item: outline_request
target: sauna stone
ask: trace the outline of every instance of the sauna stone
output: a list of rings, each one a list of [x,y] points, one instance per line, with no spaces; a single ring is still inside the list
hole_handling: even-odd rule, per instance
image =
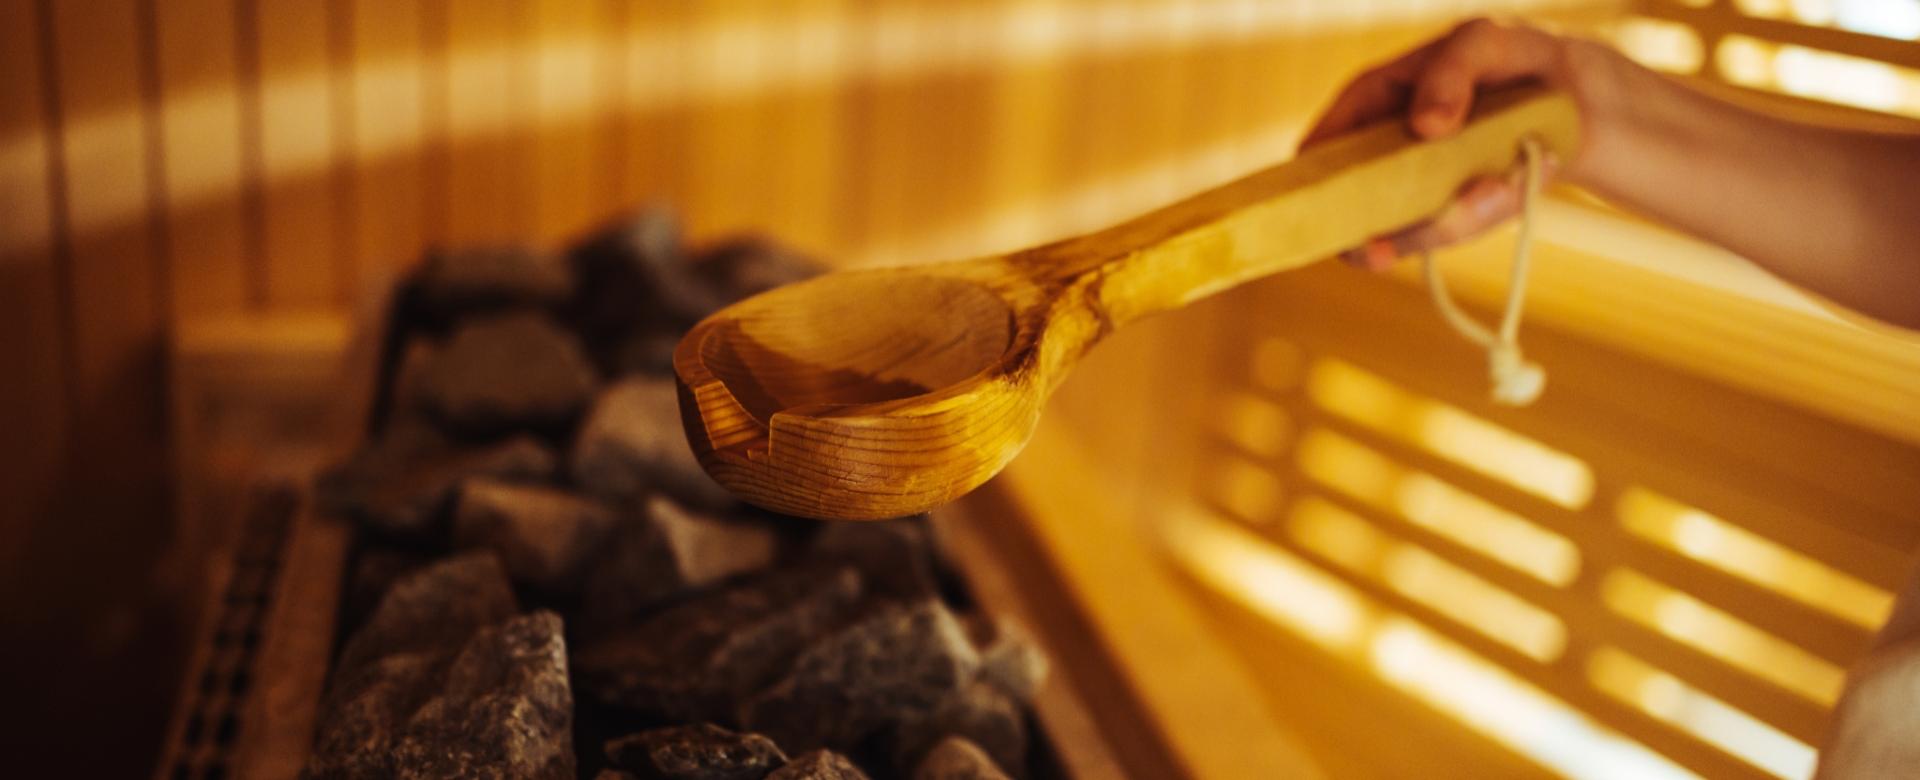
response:
[[[632,627],[585,643],[576,654],[577,672],[584,688],[606,704],[670,721],[717,722],[730,720],[738,703],[776,677],[807,642],[854,612],[861,595],[858,573],[850,568],[834,569],[797,569],[771,572],[685,602]]]
[[[742,726],[766,734],[788,751],[825,747],[848,748],[892,721],[931,710],[972,677],[978,665],[978,656],[955,617],[937,600],[925,599],[910,603],[882,602],[871,607],[864,616],[814,640],[794,661],[785,677],[742,705],[737,719]]]
[[[930,751],[911,775],[911,780],[1010,780],[1009,776],[998,767],[980,747],[960,737],[949,737],[943,740]]]
[[[1029,740],[1027,725],[1021,704],[994,686],[978,679],[950,694],[929,712],[919,716],[909,715],[898,725],[894,738],[895,763],[904,774],[916,767],[935,745],[947,737],[960,736],[987,754],[995,765],[1012,769],[1025,766]]]
[[[653,729],[611,741],[605,746],[607,755],[614,765],[643,780],[759,780],[788,760],[772,741],[758,734],[736,733],[709,723]]]
[[[1035,644],[1023,629],[1003,620],[982,619],[969,624],[970,632],[981,656],[980,679],[1023,703],[1031,702],[1046,678],[1049,666],[1046,654]]]
[[[615,511],[603,505],[553,488],[474,478],[462,484],[456,504],[453,537],[456,548],[485,548],[497,553],[510,579],[549,593],[569,593],[578,590],[588,562],[594,559],[617,521]]]
[[[868,780],[868,776],[844,755],[829,750],[815,750],[799,756],[767,776],[766,780]]]
[[[416,436],[397,434],[378,445],[361,450],[345,463],[322,476],[317,491],[323,509],[352,516],[370,528],[389,535],[418,539],[432,539],[445,532],[442,517],[461,483],[470,478],[485,477],[518,482],[534,482],[550,479],[558,468],[556,456],[535,438],[522,436],[477,449],[454,449],[444,443],[415,441]]]
[[[607,500],[629,499],[653,489],[669,492],[689,504],[706,508],[732,507],[734,498],[708,477],[695,458],[684,436],[674,380],[664,377],[634,377],[620,381],[601,393],[578,435],[573,451],[572,475],[583,490]]]
[[[569,252],[569,259],[578,280],[577,293],[570,307],[574,321],[591,344],[608,346],[645,329],[677,331],[671,324],[674,317],[663,310],[656,280],[664,269],[672,269],[683,264],[680,227],[672,213],[663,209],[645,209],[617,219],[586,238]]]
[[[395,777],[491,777],[561,780],[575,777],[575,762],[571,735],[573,707],[561,618],[544,609],[480,630],[452,662],[441,693],[427,700],[412,715],[394,749]]]
[[[767,524],[688,508],[666,496],[652,496],[644,501],[641,512],[622,521],[607,544],[607,550],[596,560],[586,587],[582,618],[593,628],[620,625],[677,595],[721,582],[725,579],[766,567],[773,561],[779,543],[775,533]]]
[[[399,578],[385,594],[365,624],[356,631],[343,648],[337,667],[349,670],[374,659],[405,652],[444,651],[456,648],[480,628],[509,618],[517,612],[517,603],[503,569],[493,553],[475,552],[449,558]]]
[[[611,365],[608,371],[614,376],[643,375],[669,377],[673,375],[673,356],[680,340],[680,333],[676,331],[642,332],[627,337],[616,344],[610,356]]]
[[[816,262],[763,236],[745,235],[724,240],[696,253],[691,264],[693,274],[710,297],[707,310],[695,313],[695,321],[727,304],[782,286],[802,281],[820,274],[822,269]]]
[[[329,680],[329,690],[309,760],[302,776],[314,780],[352,780],[393,776],[393,748],[416,704],[430,695],[433,684],[446,664],[445,655],[428,652],[396,653],[355,667],[337,669]]]
[[[598,375],[573,336],[539,313],[519,313],[470,320],[457,327],[447,344],[435,352],[418,381],[418,393],[425,408],[450,428],[466,432],[485,433],[524,429],[552,429],[570,424],[592,400]]]
[[[870,592],[910,600],[937,595],[938,588],[935,574],[931,534],[923,516],[874,522],[832,522],[824,524],[811,546],[812,555],[823,560],[853,565],[861,571]]]
[[[358,553],[344,590],[340,625],[350,627],[363,625],[384,596],[398,580],[437,561],[426,553],[412,549],[369,544]]]
[[[574,281],[571,269],[559,258],[527,248],[507,246],[435,251],[426,259],[414,279],[420,304],[433,318],[448,320],[476,313],[521,308],[558,306],[573,294]]]
[[[316,778],[364,778],[480,776],[524,778],[572,777],[571,725],[572,701],[560,618],[544,611],[516,617],[516,605],[501,567],[490,553],[471,553],[447,559],[400,578],[344,648],[334,672],[306,775]]]

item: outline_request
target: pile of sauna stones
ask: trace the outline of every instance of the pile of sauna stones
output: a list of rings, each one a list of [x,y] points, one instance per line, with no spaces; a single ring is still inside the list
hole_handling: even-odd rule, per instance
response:
[[[427,258],[395,294],[371,436],[359,451],[321,476],[315,491],[325,510],[358,523],[360,534],[342,599],[342,634],[306,775],[316,778],[457,777],[727,780],[857,778],[1027,778],[1037,765],[1029,704],[1046,672],[1046,659],[1017,628],[973,615],[938,555],[925,517],[833,525],[774,515],[738,503],[703,474],[684,441],[670,355],[685,328],[726,303],[816,273],[813,264],[764,240],[744,238],[689,252],[671,216],[654,210],[617,221],[558,256],[512,248],[439,252]]]

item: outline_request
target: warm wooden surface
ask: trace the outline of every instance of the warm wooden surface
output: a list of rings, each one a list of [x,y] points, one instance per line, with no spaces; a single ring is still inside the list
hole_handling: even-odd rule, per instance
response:
[[[445,0],[23,0],[0,6],[0,436],[0,570],[7,574],[3,609],[30,663],[2,686],[49,706],[13,752],[30,773],[36,755],[60,756],[65,774],[123,775],[144,768],[164,706],[143,704],[170,673],[174,607],[199,598],[162,585],[157,558],[181,533],[168,514],[163,347],[171,328],[192,318],[349,310],[459,225],[498,237],[547,241],[641,203],[665,202],[683,211],[697,239],[747,227],[766,230],[835,264],[916,262],[1004,250],[1082,231],[1285,158],[1305,120],[1346,76],[1477,8],[1538,12],[1581,23],[1608,16],[1619,0],[1534,0],[1465,4],[1396,0],[1366,4],[1284,0],[1254,4],[1148,0],[951,0],[915,4],[812,0],[743,4],[554,0],[510,4]],[[72,703],[95,697],[45,685],[43,668],[70,670],[129,705],[109,712]],[[504,196],[513,208],[498,231],[471,218]],[[126,750],[92,751],[83,734],[127,734]],[[499,75],[496,94],[474,94],[472,73]],[[335,231],[304,244],[308,218]],[[760,57],[706,56],[747,47]]]
[[[1315,149],[1291,161],[1096,233],[1004,256],[915,268],[843,272],[784,288],[729,307],[693,328],[675,354],[687,431],[700,460],[718,482],[750,501],[780,512],[831,519],[876,519],[924,512],[976,488],[1020,453],[1050,395],[1085,352],[1112,331],[1142,316],[1177,308],[1242,282],[1309,263],[1437,211],[1467,180],[1512,166],[1522,139],[1536,139],[1551,153],[1569,153],[1577,140],[1578,117],[1569,97],[1531,89],[1486,96],[1463,132],[1445,140],[1420,143],[1398,122],[1385,123]]]
[[[1204,605],[1192,599],[1159,549],[1154,526],[1142,521],[1159,501],[1119,502],[1109,459],[1086,450],[1089,442],[1067,424],[1042,424],[1030,455],[1001,481],[955,506],[1007,565],[1008,575],[1028,594],[1023,605],[1044,622],[1035,628],[1060,658],[1099,658],[1084,668],[1062,664],[1055,671],[1064,684],[1080,688],[1093,708],[1094,725],[1132,776],[1209,778],[1318,778],[1346,776],[1311,755],[1297,733],[1258,695],[1260,667],[1244,663],[1225,636],[1209,629]]]

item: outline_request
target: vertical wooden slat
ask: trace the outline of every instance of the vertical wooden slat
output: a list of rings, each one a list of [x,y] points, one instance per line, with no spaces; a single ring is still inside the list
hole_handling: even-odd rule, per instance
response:
[[[1096,14],[1077,13],[1071,23],[1091,39],[1092,52],[1062,62],[1062,121],[1051,151],[1060,173],[1055,193],[1080,193],[1086,196],[1071,203],[1071,210],[1063,216],[1084,228],[1113,214],[1111,192],[1089,189],[1102,175],[1116,170],[1115,161],[1119,158],[1122,130],[1108,114],[1112,106],[1124,101],[1132,86],[1116,80],[1110,56],[1101,56],[1100,49],[1114,45],[1113,29]]]
[[[235,52],[234,7],[232,0],[154,0],[162,108],[160,127],[166,199],[167,252],[175,314],[182,317],[241,310],[246,306],[247,250],[241,205],[242,185],[241,133]]]
[[[136,517],[153,509],[139,502],[143,492],[158,492],[156,463],[161,457],[161,409],[157,341],[160,325],[156,303],[148,180],[146,119],[141,108],[141,69],[135,0],[55,3],[53,19],[64,176],[70,253],[75,386],[72,390],[84,445],[99,445],[88,461],[97,461],[106,489],[90,491],[89,499],[125,507]]]
[[[926,255],[898,258],[902,261],[948,260],[972,249],[965,244],[972,236],[954,231],[983,213],[996,139],[991,135],[996,83],[991,71],[1004,65],[1005,48],[997,27],[974,22],[962,27],[937,23],[916,25],[919,34],[940,51],[951,52],[953,65],[935,61],[916,66],[912,74],[889,85],[890,128],[881,131],[894,138],[890,154],[901,155],[899,210],[891,215],[892,229],[901,238],[926,247],[917,236],[939,236]],[[947,0],[924,6],[920,13],[940,14],[937,18],[990,20],[988,0]]]
[[[1121,87],[1104,107],[1098,121],[1114,126],[1117,143],[1105,174],[1138,189],[1118,193],[1117,211],[1107,217],[1113,221],[1177,198],[1170,163],[1176,163],[1185,151],[1179,145],[1180,119],[1188,107],[1179,86],[1185,63],[1177,47],[1190,39],[1191,31],[1176,30],[1168,0],[1133,0],[1118,7],[1131,16],[1125,27],[1135,31],[1128,36],[1126,49],[1111,56],[1108,80]],[[1171,45],[1155,36],[1165,36],[1177,42]],[[1153,35],[1146,34],[1148,28],[1162,28]]]
[[[594,127],[590,157],[594,162],[590,190],[602,216],[623,211],[629,204],[627,181],[630,163],[627,158],[630,108],[626,101],[628,72],[627,64],[634,5],[618,0],[599,0],[600,35],[595,64],[599,73],[599,98],[602,107]]]
[[[65,265],[62,294],[68,299],[68,448],[36,457],[63,457],[55,501],[26,542],[16,574],[40,597],[21,610],[32,640],[19,649],[36,675],[19,698],[40,726],[39,748],[65,757],[62,772],[80,776],[122,776],[140,771],[156,740],[151,728],[163,715],[180,648],[163,640],[176,616],[167,609],[172,594],[156,590],[155,561],[171,535],[159,338],[165,298],[155,264],[157,252],[150,178],[145,42],[137,0],[42,3],[43,45],[50,47],[48,121],[60,131],[54,163],[63,201],[55,227],[66,235],[55,243]],[[125,749],[89,752],[86,734],[108,735]],[[103,696],[120,702],[113,708],[96,706]]]
[[[270,307],[306,308],[331,305],[338,299],[334,242],[340,237],[332,177],[335,173],[332,79],[328,46],[330,4],[299,0],[257,0],[260,129],[267,298]]]
[[[1185,55],[1187,76],[1181,86],[1189,108],[1181,113],[1180,143],[1189,154],[1204,149],[1219,152],[1205,161],[1205,175],[1211,181],[1225,181],[1234,178],[1248,167],[1247,158],[1241,152],[1239,140],[1252,129],[1252,111],[1248,104],[1253,93],[1252,80],[1271,77],[1252,71],[1250,32],[1241,27],[1223,38],[1206,44],[1189,47]],[[1250,9],[1246,4],[1234,7]]]
[[[528,118],[533,125],[535,153],[534,185],[535,240],[543,244],[555,244],[586,227],[602,207],[595,199],[596,141],[600,127],[596,115],[606,107],[604,84],[610,78],[604,66],[603,41],[606,36],[606,8],[594,0],[538,0],[528,8],[533,18],[526,51],[534,79],[533,102]]]
[[[504,0],[464,0],[448,3],[448,78],[450,155],[448,241],[455,244],[512,241],[528,235],[531,224],[529,178],[519,134],[524,118],[529,70],[517,52],[524,10]]]
[[[669,206],[683,211],[692,168],[684,158],[685,140],[690,136],[692,123],[680,106],[670,104],[671,97],[685,90],[691,77],[688,50],[691,36],[688,23],[695,5],[679,3],[646,3],[628,6],[628,44],[625,48],[623,87],[626,108],[624,157],[628,168],[622,187],[627,202]]]
[[[420,209],[423,246],[445,245],[451,236],[452,206],[448,193],[452,185],[453,151],[452,139],[451,40],[451,0],[418,0],[421,9],[422,141],[418,148],[421,167],[421,192]]]
[[[768,194],[762,181],[778,129],[773,126],[764,90],[754,88],[768,79],[772,43],[769,6],[752,4],[694,4],[694,11],[682,27],[696,43],[688,53],[693,78],[686,83],[699,85],[678,110],[685,114],[689,129],[682,139],[682,158],[688,167],[688,180],[682,203],[688,232],[695,237],[707,237],[753,225],[767,213]],[[718,40],[710,32],[722,29],[736,31],[741,37]],[[745,84],[747,88],[713,89],[721,84]]]
[[[357,301],[376,292],[417,255],[427,235],[426,156],[431,153],[427,124],[432,105],[426,97],[425,9],[421,0],[351,0],[352,29],[348,46],[353,72],[351,91],[353,126],[350,159],[353,188],[353,231],[342,239],[349,245]]]
[[[354,0],[332,0],[328,5],[325,33],[328,81],[327,99],[330,117],[330,163],[325,176],[336,232],[332,241],[334,306],[348,306],[371,291],[360,274],[360,264],[354,245],[358,231],[358,183],[353,166],[358,126],[354,85],[353,39],[355,32]]]
[[[1054,139],[1062,133],[1064,90],[1061,63],[1048,57],[1003,63],[995,67],[990,124],[987,131],[995,141],[987,165],[989,172],[983,196],[1008,246],[1033,244],[1045,234],[1044,215],[1032,207],[1056,187],[1061,169],[1054,158]],[[1007,4],[1006,13],[1030,14],[1035,18],[1057,17],[1065,11],[1065,0],[1016,0]]]
[[[819,254],[833,254],[842,247],[837,216],[841,187],[857,174],[847,170],[844,157],[844,106],[847,94],[844,77],[847,6],[846,0],[790,0],[777,6],[776,28],[792,33],[776,36],[765,54],[770,75],[825,73],[768,95],[766,109],[767,131],[757,141],[763,166],[762,197],[750,219],[752,225],[768,232],[784,243]]]
[[[898,257],[895,253],[945,221],[985,183],[980,151],[989,146],[987,113],[991,105],[991,81],[976,73],[926,65],[926,53],[958,50],[951,40],[955,32],[934,21],[976,4],[963,0],[949,1],[913,7],[883,7],[873,12],[874,25],[862,46],[864,61],[857,64],[868,77],[854,86],[854,146],[848,163],[863,181],[850,191],[848,207],[860,213],[861,253],[892,262],[941,259],[936,257]]]
[[[54,210],[49,191],[50,156],[44,102],[40,20],[32,3],[0,3],[0,138],[7,139],[0,170],[0,226],[0,326],[0,396],[0,430],[6,431],[7,446],[0,447],[0,572],[17,572],[30,533],[49,518],[67,434],[66,388],[62,357],[65,346],[60,269],[56,267]],[[10,614],[27,595],[9,586],[5,610]]]

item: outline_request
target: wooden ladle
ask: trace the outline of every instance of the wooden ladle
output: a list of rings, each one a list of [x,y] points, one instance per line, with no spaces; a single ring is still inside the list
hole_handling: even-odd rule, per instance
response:
[[[1083,354],[1108,333],[1143,315],[1176,308],[1253,279],[1301,266],[1438,211],[1468,179],[1510,168],[1523,138],[1534,137],[1551,153],[1570,154],[1580,127],[1569,97],[1534,87],[1483,96],[1463,132],[1444,140],[1419,142],[1397,120],[1373,126],[1316,147],[1291,161],[1104,230],[1003,256],[919,266],[833,273],[746,299],[709,316],[686,335],[674,353],[683,422],[697,460],[716,481],[746,501],[779,512],[824,519],[879,519],[923,512],[972,491],[1009,463],[1031,437],[1045,401]]]

